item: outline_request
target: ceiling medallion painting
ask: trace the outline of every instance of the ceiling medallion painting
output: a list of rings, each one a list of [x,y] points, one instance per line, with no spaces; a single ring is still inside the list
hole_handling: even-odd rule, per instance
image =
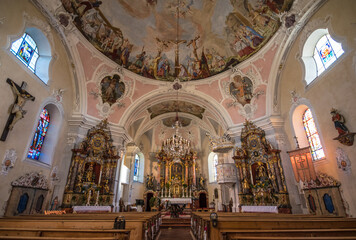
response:
[[[262,89],[267,83],[263,82],[261,77],[256,69],[253,68],[245,73],[237,69],[230,77],[230,81],[226,84],[224,88],[226,93],[233,101],[227,104],[228,107],[236,106],[239,112],[244,118],[249,119],[253,118],[258,106],[256,101],[260,95],[266,94]]]
[[[199,106],[192,103],[185,102],[179,101],[177,104],[177,101],[167,101],[155,105],[149,108],[148,107],[148,111],[151,115],[151,119],[152,119],[157,116],[167,113],[174,112],[179,112],[191,114],[201,119],[203,118],[203,114],[205,110],[205,109]]]
[[[232,82],[230,82],[229,87],[229,92],[232,97],[238,102],[244,106],[245,104],[250,103],[253,96],[252,92],[253,88],[253,84],[251,80],[247,77],[243,77],[239,75],[235,75]]]
[[[116,107],[120,108],[125,106],[125,103],[122,101],[128,93],[130,89],[130,84],[124,83],[120,74],[114,73],[110,74],[106,73],[98,77],[96,84],[97,88],[90,90],[89,94],[93,96],[94,98],[99,100],[96,105],[96,109],[99,111],[99,115],[106,118],[114,112]]]
[[[63,5],[67,12],[75,15],[74,24],[82,33],[97,49],[117,63],[138,74],[152,79],[173,81],[175,76],[179,76],[182,80],[201,79],[217,74],[246,59],[258,51],[270,39],[280,26],[279,14],[288,11],[294,0],[211,0],[207,1],[201,0],[122,0],[90,1],[62,0]]]
[[[117,100],[121,98],[125,92],[125,84],[121,81],[120,80],[120,76],[116,74],[113,77],[109,76],[104,77],[101,82],[100,84],[101,88],[101,95],[103,103],[109,103],[110,106],[117,102]]]

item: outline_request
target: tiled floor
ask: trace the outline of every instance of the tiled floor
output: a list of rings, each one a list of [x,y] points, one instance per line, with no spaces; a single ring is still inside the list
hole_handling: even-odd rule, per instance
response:
[[[188,228],[161,228],[161,233],[159,239],[160,240],[177,240],[175,239],[184,240],[192,240],[192,238],[190,234],[190,227],[186,227]]]

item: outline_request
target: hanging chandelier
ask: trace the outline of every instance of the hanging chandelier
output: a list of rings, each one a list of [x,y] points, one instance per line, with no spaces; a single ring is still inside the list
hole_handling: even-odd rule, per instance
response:
[[[179,131],[180,127],[181,129],[181,124],[179,120],[178,113],[178,91],[182,86],[183,85],[179,84],[179,79],[177,79],[176,78],[174,86],[173,84],[173,89],[177,91],[176,112],[176,116],[175,123],[173,127],[175,130],[174,134],[169,138],[162,142],[162,148],[170,158],[181,158],[190,153],[191,142],[188,140],[182,137]]]
[[[183,158],[190,153],[191,148],[191,142],[188,140],[183,138],[180,133],[179,130],[182,126],[178,116],[179,107],[178,94],[179,90],[183,86],[178,82],[180,81],[178,77],[179,69],[179,44],[187,42],[179,39],[179,21],[180,15],[179,11],[180,1],[178,0],[177,9],[177,25],[176,40],[172,42],[176,45],[176,49],[175,74],[176,79],[174,85],[173,83],[173,88],[176,92],[176,98],[177,96],[176,105],[176,116],[175,123],[173,127],[175,130],[174,134],[169,138],[162,142],[162,150],[166,153],[169,158],[174,159],[178,159]]]

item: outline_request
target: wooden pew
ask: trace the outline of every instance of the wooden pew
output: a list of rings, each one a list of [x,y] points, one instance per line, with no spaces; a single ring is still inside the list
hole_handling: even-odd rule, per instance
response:
[[[85,229],[45,229],[23,228],[4,228],[0,227],[0,240],[2,236],[3,237],[27,237],[46,238],[53,237],[60,238],[58,237],[65,238],[81,238],[92,239],[104,237],[103,238],[113,239],[128,240],[130,236],[130,230],[114,229],[104,229],[106,230],[100,229],[95,230]]]
[[[356,219],[336,217],[323,217],[312,215],[273,214],[269,213],[265,214],[251,213],[218,213],[218,224],[217,228],[212,227],[210,220],[210,214],[196,212],[192,214],[192,232],[197,239],[203,239],[205,234],[208,239],[238,239],[248,237],[256,237],[254,238],[269,237],[272,233],[272,238],[278,236],[295,236],[287,231],[279,233],[273,232],[263,232],[262,230],[294,230],[305,237],[313,237],[324,236],[321,231],[318,232],[319,229],[335,229],[334,236],[356,236],[354,230],[356,230]],[[351,229],[348,231],[339,231],[339,229]],[[242,230],[246,230],[246,232],[239,234]],[[305,229],[309,229],[309,231],[304,231]],[[261,235],[257,232],[261,231]],[[248,235],[255,233],[255,235]],[[311,233],[315,235],[310,236]]]
[[[281,229],[275,230],[277,229],[269,230],[235,230],[237,229],[225,230],[222,234],[222,239],[229,240],[235,240],[247,237],[258,237],[258,238],[267,236],[276,238],[283,237],[292,237],[290,236],[302,238],[321,237],[352,237],[356,238],[356,228],[350,229],[332,229]]]
[[[117,238],[113,237],[104,237],[86,238],[88,237],[82,238],[77,238],[59,237],[47,237],[23,236],[0,236],[0,240],[39,240],[89,240],[87,239],[94,240],[117,240]]]
[[[101,229],[112,229],[113,227],[115,217],[120,216],[124,216],[126,221],[126,229],[130,230],[130,239],[145,239],[143,238],[152,239],[159,234],[160,213],[146,213],[126,212],[124,213],[92,214],[69,214],[54,216],[56,215],[35,215],[0,218],[0,226],[7,228],[24,228],[47,229],[89,229],[94,230]]]

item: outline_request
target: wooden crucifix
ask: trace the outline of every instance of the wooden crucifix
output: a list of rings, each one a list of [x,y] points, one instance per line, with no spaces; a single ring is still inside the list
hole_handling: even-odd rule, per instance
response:
[[[10,130],[12,130],[17,121],[18,121],[23,118],[26,113],[26,112],[23,108],[27,100],[31,100],[33,101],[36,99],[32,95],[28,93],[25,89],[27,85],[25,82],[22,82],[21,87],[16,84],[15,82],[8,78],[6,81],[11,87],[15,97],[15,101],[12,105],[9,110],[10,114],[0,139],[1,141],[5,141]]]

